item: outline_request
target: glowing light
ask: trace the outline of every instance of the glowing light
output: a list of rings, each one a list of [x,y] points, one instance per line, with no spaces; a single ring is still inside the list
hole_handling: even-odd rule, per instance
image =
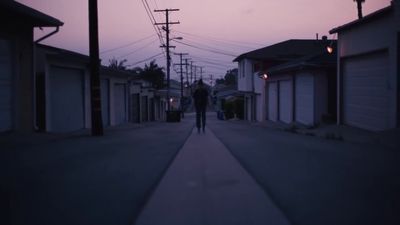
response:
[[[334,50],[332,46],[327,46],[327,48],[326,48],[328,53],[331,54],[332,54]]]
[[[173,102],[173,98],[170,98],[170,102],[172,103]]]
[[[268,76],[265,72],[261,77],[262,79],[267,80],[268,78]]]

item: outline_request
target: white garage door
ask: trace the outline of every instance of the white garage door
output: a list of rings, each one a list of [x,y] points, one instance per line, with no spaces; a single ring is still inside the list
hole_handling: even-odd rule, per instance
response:
[[[292,87],[292,82],[290,81],[279,81],[279,120],[286,123],[291,123],[292,121],[292,104],[293,100]]]
[[[124,84],[115,84],[114,87],[114,97],[115,117],[115,122],[117,125],[126,122],[126,85]]]
[[[12,129],[12,94],[11,96],[12,90],[12,70],[11,51],[11,47],[9,42],[5,40],[0,39],[0,132],[7,131]]]
[[[295,77],[296,86],[295,84],[295,111],[296,115],[295,117],[297,122],[307,125],[314,125],[314,77],[310,74],[300,74]]]
[[[82,70],[60,67],[52,66],[50,69],[50,117],[51,123],[50,131],[55,132],[67,132],[79,130],[84,128],[84,97],[83,72]]]
[[[109,101],[110,103],[109,94],[109,79],[102,79],[101,82],[101,99],[102,117],[103,125],[105,126],[109,126],[110,122],[109,115]]]
[[[379,53],[347,59],[344,61],[343,72],[343,122],[346,124],[370,130],[377,131],[386,129],[390,127],[389,119],[389,95],[388,86],[389,64],[389,58],[388,53]]]
[[[272,82],[268,83],[268,119],[272,121],[277,121],[278,117],[278,94],[277,82]]]

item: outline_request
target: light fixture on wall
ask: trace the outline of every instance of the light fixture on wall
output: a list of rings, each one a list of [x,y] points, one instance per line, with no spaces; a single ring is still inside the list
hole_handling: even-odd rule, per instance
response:
[[[333,40],[326,48],[327,52],[330,54],[332,54],[334,51],[333,44]]]
[[[259,76],[261,79],[266,80],[267,80],[269,76],[268,75],[268,74],[264,72],[265,73],[260,73]]]

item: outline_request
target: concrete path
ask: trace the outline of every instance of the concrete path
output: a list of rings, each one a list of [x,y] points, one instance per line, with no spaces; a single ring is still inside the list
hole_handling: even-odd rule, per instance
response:
[[[139,217],[135,224],[140,225],[219,225],[227,224],[232,225],[265,225],[270,224],[277,225],[289,223],[283,214],[275,206],[267,195],[241,166],[225,147],[208,128],[205,134],[200,134],[194,129],[192,133],[163,178]]]

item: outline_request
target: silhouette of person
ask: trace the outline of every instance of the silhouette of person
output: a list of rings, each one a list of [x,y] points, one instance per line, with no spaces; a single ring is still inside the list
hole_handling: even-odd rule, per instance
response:
[[[196,112],[196,124],[198,131],[199,134],[200,132],[200,128],[202,128],[203,133],[205,132],[206,116],[206,110],[208,102],[208,95],[209,95],[207,90],[204,86],[202,79],[200,79],[197,84],[197,87],[193,94],[194,104]]]

